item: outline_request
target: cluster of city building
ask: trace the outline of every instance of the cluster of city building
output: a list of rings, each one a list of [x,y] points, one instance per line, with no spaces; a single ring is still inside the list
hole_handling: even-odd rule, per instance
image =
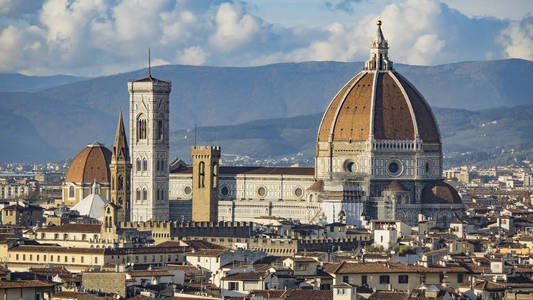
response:
[[[371,44],[371,55],[363,70],[352,78],[334,97],[325,112],[317,134],[315,167],[230,166],[223,163],[222,148],[215,146],[195,146],[191,148],[192,165],[169,157],[169,98],[171,83],[151,76],[130,82],[129,142],[121,113],[118,121],[114,146],[110,149],[97,142],[90,144],[74,157],[65,174],[46,172],[27,177],[13,175],[4,183],[28,186],[28,194],[10,194],[4,198],[0,231],[0,299],[307,299],[369,300],[392,299],[533,299],[533,208],[530,165],[525,161],[517,168],[443,170],[441,137],[438,126],[427,102],[411,83],[395,70],[388,56],[388,47],[379,20],[376,37]]]

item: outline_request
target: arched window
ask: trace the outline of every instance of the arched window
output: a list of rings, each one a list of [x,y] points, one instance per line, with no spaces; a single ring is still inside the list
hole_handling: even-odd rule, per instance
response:
[[[113,175],[111,178],[111,187],[113,191],[115,188],[115,178]]]
[[[141,200],[141,193],[140,189],[137,189],[136,192],[136,200]]]
[[[118,191],[122,191],[123,189],[123,178],[124,177],[120,176],[119,175],[117,183],[117,187]]]
[[[144,187],[143,189],[143,193],[142,197],[143,195],[143,200],[147,200],[148,196],[147,191]]]
[[[205,164],[204,162],[200,162],[199,165],[199,174],[198,183],[198,187],[201,188],[205,187]]]
[[[160,140],[163,140],[164,136],[163,131],[164,133],[164,129],[163,120],[159,119],[161,120],[157,120],[157,127],[156,138]]]
[[[147,169],[147,160],[145,159],[143,159],[143,166],[142,167],[143,171],[146,171]]]
[[[136,171],[141,171],[141,161],[142,160],[138,159],[136,161]]]
[[[70,186],[69,189],[69,198],[74,198],[75,196],[75,190],[74,186]]]
[[[140,115],[137,120],[137,139],[140,140],[146,139],[146,134],[147,130],[146,126],[147,122],[143,115]]]

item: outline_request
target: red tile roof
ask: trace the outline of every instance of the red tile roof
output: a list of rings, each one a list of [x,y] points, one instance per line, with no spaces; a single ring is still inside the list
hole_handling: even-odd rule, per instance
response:
[[[248,175],[293,175],[314,176],[314,168],[310,167],[265,167],[245,166],[241,167],[227,166],[221,166],[219,170],[220,176],[229,175],[247,174]],[[181,173],[184,174],[192,174],[192,166],[187,166],[189,167],[181,169],[171,172],[177,174]]]
[[[47,282],[39,280],[22,280],[18,281],[0,281],[0,289],[21,288],[29,288],[48,287],[53,287],[57,284],[55,283]]]

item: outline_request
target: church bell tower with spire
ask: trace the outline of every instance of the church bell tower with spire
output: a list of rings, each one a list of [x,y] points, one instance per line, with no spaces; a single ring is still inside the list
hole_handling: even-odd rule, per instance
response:
[[[117,221],[121,222],[130,221],[130,207],[131,199],[130,195],[131,175],[131,166],[128,145],[125,132],[123,120],[121,112],[119,117],[114,145],[113,146],[111,162],[109,166],[111,178],[111,201],[117,208]]]
[[[149,62],[148,76],[138,80],[128,82],[128,88],[130,95],[130,151],[133,163],[131,193],[131,221],[169,221],[169,170],[168,166],[169,152],[169,97],[171,90],[171,82],[157,79],[152,76]]]

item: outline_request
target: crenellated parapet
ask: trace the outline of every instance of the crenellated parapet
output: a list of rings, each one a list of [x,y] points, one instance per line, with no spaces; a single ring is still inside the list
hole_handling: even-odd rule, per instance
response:
[[[157,234],[165,233],[164,238],[171,239],[193,236],[204,236],[227,237],[249,237],[253,227],[253,222],[211,222],[205,221],[201,222],[187,221],[171,221],[167,222],[157,221],[140,221],[138,222],[120,222],[119,226],[124,229],[136,229],[140,231],[150,231]],[[161,236],[153,236],[157,238]]]

